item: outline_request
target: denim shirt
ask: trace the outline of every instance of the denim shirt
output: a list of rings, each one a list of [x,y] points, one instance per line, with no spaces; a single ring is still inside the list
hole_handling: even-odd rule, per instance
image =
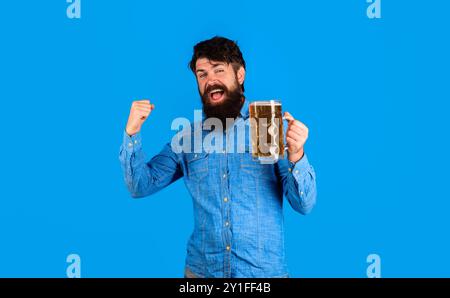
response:
[[[293,165],[286,157],[273,164],[261,164],[252,157],[248,134],[245,134],[245,141],[239,151],[234,148],[240,142],[229,142],[229,134],[222,132],[214,137],[223,138],[223,152],[210,152],[207,148],[197,153],[176,153],[170,142],[164,146],[162,150],[149,161],[145,160],[139,133],[130,137],[125,132],[119,156],[124,175],[124,180],[133,198],[147,197],[182,177],[192,199],[194,208],[194,230],[187,244],[186,269],[198,277],[288,277],[288,270],[285,259],[283,221],[283,197],[285,197],[294,210],[304,215],[311,211],[316,201],[316,188],[315,173],[306,156]],[[241,123],[247,126],[249,119],[247,101],[231,129],[236,129]],[[236,141],[237,133],[231,137]]]

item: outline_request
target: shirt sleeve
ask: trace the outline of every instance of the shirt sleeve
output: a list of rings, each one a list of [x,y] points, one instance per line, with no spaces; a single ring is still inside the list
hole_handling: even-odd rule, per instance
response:
[[[278,170],[282,181],[283,193],[294,210],[305,215],[311,212],[316,202],[316,176],[313,168],[309,163],[306,154],[297,163],[293,163],[287,160],[284,162],[279,162]]]
[[[165,187],[177,180],[183,176],[180,166],[177,154],[173,152],[169,143],[164,146],[162,150],[149,161],[145,162],[145,155],[142,148],[142,142],[140,133],[130,136],[124,131],[122,144],[120,147],[119,159],[121,164],[125,183],[132,197],[137,198],[148,196],[155,193]]]

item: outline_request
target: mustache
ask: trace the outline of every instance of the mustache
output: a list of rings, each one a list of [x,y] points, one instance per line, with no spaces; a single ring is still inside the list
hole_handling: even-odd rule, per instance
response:
[[[236,119],[244,103],[245,97],[241,89],[237,83],[233,88],[227,89],[226,87],[219,84],[214,84],[210,86],[212,87],[207,86],[204,93],[201,98],[203,105],[203,111],[207,118],[216,118],[220,119],[224,127],[226,126],[226,119],[230,118],[232,119]],[[217,104],[212,104],[210,101],[210,97],[207,91],[211,91],[220,87],[223,90],[225,98],[221,103]]]
[[[215,83],[211,85],[207,85],[204,91],[204,95],[208,94],[212,91],[216,89],[221,89],[223,90],[225,94],[229,94],[228,89],[225,85],[219,83]]]

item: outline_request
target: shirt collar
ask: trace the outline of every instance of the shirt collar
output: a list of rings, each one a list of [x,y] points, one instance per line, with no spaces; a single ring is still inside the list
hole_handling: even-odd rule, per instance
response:
[[[246,100],[244,100],[244,103],[241,109],[240,114],[240,115],[244,120],[248,118],[249,116],[249,102]]]

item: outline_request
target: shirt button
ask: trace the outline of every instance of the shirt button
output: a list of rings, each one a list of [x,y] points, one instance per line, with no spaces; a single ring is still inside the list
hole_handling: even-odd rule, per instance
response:
[[[231,249],[229,245],[227,245],[226,248],[227,251],[231,251],[229,250]]]
[[[301,191],[300,194],[302,197],[304,193]]]
[[[133,142],[136,144],[139,142],[136,140]]]
[[[129,144],[128,142],[128,146],[131,147],[134,145],[130,142]]]
[[[297,170],[294,172],[297,174],[300,172]]]
[[[199,156],[196,154],[195,153],[194,158],[197,158]]]
[[[290,172],[292,172],[292,169],[290,168],[287,170]]]
[[[225,223],[225,226],[229,226],[229,222],[227,220]]]
[[[224,202],[228,202],[228,198],[226,196],[224,199]]]
[[[223,174],[223,175],[224,180],[227,176],[226,174]]]

